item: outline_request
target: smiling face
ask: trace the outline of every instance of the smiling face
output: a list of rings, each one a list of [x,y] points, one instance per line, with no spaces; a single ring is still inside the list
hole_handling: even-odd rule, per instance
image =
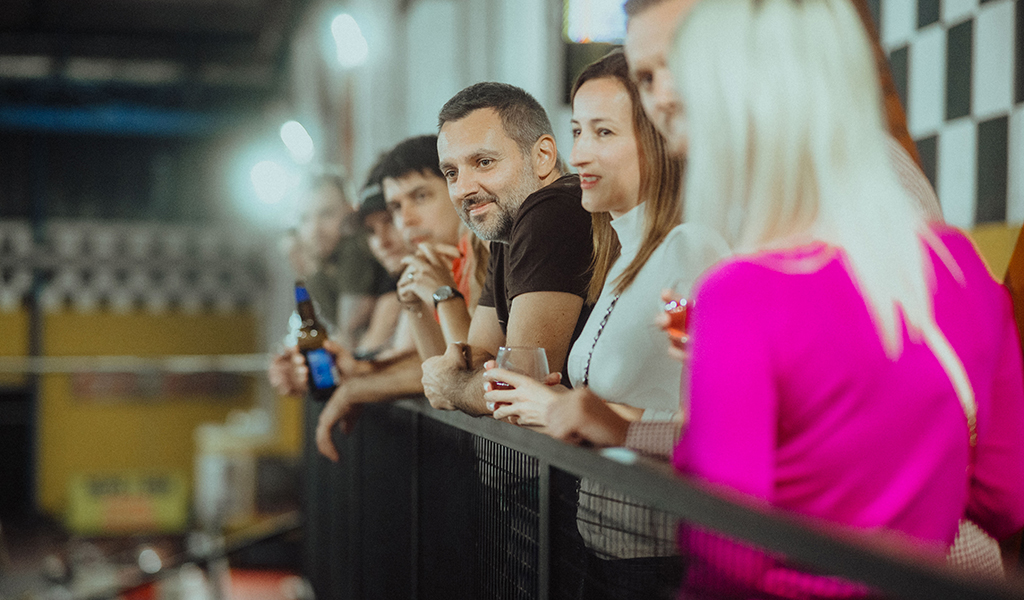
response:
[[[515,214],[527,196],[542,187],[542,181],[535,172],[530,156],[524,154],[514,140],[508,136],[497,111],[490,108],[476,109],[460,120],[444,122],[438,137],[438,152],[441,171],[446,181],[451,201],[462,220],[483,240],[508,242]]]
[[[624,48],[631,76],[640,93],[641,103],[648,117],[659,131],[669,142],[669,148],[676,156],[685,153],[685,125],[681,101],[676,91],[667,62],[667,55],[676,29],[680,21],[698,0],[666,0],[647,9],[631,18],[628,24]]]
[[[639,204],[640,176],[639,151],[632,114],[633,106],[628,92],[624,85],[614,78],[604,77],[587,81],[577,90],[574,98],[572,126],[574,143],[570,161],[580,174],[582,191],[582,205],[589,212],[609,212],[615,219]]]
[[[382,188],[388,210],[406,242],[413,247],[422,242],[441,243],[455,246],[458,242],[460,217],[452,208],[445,181],[438,176],[421,172],[413,171],[396,178],[387,177],[382,180]]]
[[[395,226],[389,213],[385,211],[376,211],[364,216],[363,224],[368,234],[368,244],[372,254],[388,273],[395,276],[401,273],[403,269],[401,259],[410,254],[411,250],[402,237]]]

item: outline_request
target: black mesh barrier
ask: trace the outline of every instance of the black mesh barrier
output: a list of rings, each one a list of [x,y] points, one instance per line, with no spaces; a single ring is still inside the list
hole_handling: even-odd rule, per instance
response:
[[[431,420],[422,420],[418,431],[419,447],[417,482],[418,529],[416,551],[409,556],[416,561],[418,585],[416,598],[450,598],[454,600],[472,600],[477,598],[480,561],[479,542],[485,535],[480,530],[482,525],[476,508],[479,502],[479,491],[475,476],[476,460],[472,434]]]
[[[550,556],[551,571],[550,580],[550,598],[560,600],[575,600],[580,598],[585,572],[585,548],[576,523],[580,478],[559,469],[552,469],[550,476],[551,547]]]
[[[609,454],[567,446],[540,434],[490,419],[434,410],[421,401],[403,401],[394,405],[367,407],[352,435],[334,435],[342,460],[335,464],[319,457],[307,443],[304,509],[307,516],[305,566],[319,599],[592,600],[874,598],[1024,598],[1021,584],[952,571],[940,560],[926,560],[886,536],[860,537],[712,493],[677,475],[666,465],[628,453]],[[306,425],[314,426],[319,407],[309,404]]]
[[[481,534],[478,543],[480,558],[480,587],[478,597],[514,600],[526,600],[538,597],[538,560],[540,511],[539,506],[540,482],[537,460],[495,442],[474,436],[473,444],[476,455],[475,477],[479,492],[475,511]]]
[[[573,480],[574,489],[553,497],[561,509],[574,517],[558,524],[559,532],[555,538],[564,539],[567,548],[552,554],[553,571],[573,573],[572,589],[558,590],[557,598],[592,600],[629,600],[633,599],[670,600],[675,599],[680,583],[683,563],[678,553],[675,538],[677,518],[586,477],[580,479],[559,471],[560,477]]]
[[[410,567],[410,555],[415,529],[413,521],[417,512],[412,506],[415,496],[413,492],[414,474],[418,470],[416,438],[412,433],[416,424],[410,413],[390,407],[383,407],[363,422],[355,438],[356,446],[348,451],[359,456],[357,474],[347,482],[358,491],[350,501],[352,513],[347,522],[358,534],[358,551],[348,558],[356,564],[360,574],[352,588],[354,598],[388,600],[413,597],[414,575]]]
[[[345,539],[339,536],[340,532],[332,529],[334,512],[331,476],[335,473],[342,473],[342,468],[332,468],[328,460],[318,454],[312,437],[321,404],[306,400],[304,420],[306,433],[304,437],[303,493],[302,497],[303,509],[307,524],[304,528],[304,560],[306,575],[311,582],[318,598],[331,598],[331,590],[338,590],[334,577],[336,570],[331,566],[337,564],[332,561],[331,553],[346,546]]]

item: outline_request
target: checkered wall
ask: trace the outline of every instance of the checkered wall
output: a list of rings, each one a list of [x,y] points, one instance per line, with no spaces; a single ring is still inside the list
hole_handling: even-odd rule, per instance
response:
[[[71,220],[48,222],[39,241],[26,221],[0,221],[0,311],[18,310],[33,295],[44,311],[64,310],[161,313],[170,310],[192,313],[211,311],[228,312],[257,307],[266,275],[260,251],[216,228],[145,223],[98,222]]]
[[[965,228],[988,222],[1024,223],[1024,86],[1022,48],[1024,41],[1024,0],[876,0],[881,40],[889,55],[893,76],[907,112],[909,132],[918,145],[924,169],[936,190],[948,223]]]

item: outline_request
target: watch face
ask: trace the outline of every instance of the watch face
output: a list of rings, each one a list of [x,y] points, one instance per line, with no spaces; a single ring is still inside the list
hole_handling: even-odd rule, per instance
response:
[[[433,293],[433,298],[435,305],[450,299],[458,294],[456,290],[450,286],[443,286]]]

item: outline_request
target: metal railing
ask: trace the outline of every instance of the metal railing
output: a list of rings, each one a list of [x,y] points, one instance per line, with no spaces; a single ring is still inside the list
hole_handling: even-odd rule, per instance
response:
[[[579,597],[580,581],[589,575],[578,565],[586,559],[576,534],[576,496],[580,478],[592,480],[679,519],[686,526],[730,538],[804,571],[841,578],[867,587],[842,586],[838,589],[888,598],[1024,598],[1024,588],[1017,582],[974,577],[908,552],[904,547],[816,525],[782,512],[733,502],[677,475],[669,466],[625,451],[604,452],[565,445],[539,433],[489,419],[431,409],[423,400],[405,400],[393,404],[366,407],[352,435],[334,435],[342,459],[336,465],[317,455],[310,438],[321,405],[308,400],[306,406],[305,565],[319,599],[535,598],[542,600]],[[685,573],[686,557],[679,561],[679,578]]]

